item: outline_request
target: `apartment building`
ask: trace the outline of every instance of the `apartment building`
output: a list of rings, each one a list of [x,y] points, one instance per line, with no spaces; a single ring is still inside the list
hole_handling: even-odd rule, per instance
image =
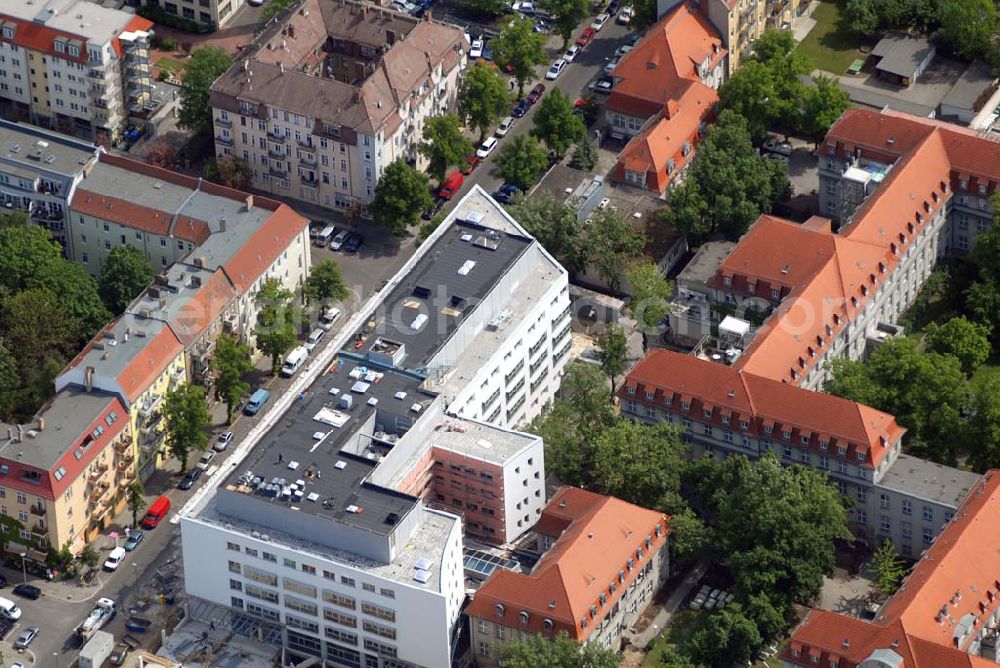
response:
[[[33,124],[104,143],[117,143],[128,125],[150,109],[152,84],[149,53],[152,22],[128,12],[110,8],[85,0],[46,0],[38,3],[19,0],[1,0],[0,5],[0,110],[6,118],[29,120]]]
[[[872,667],[951,666],[967,668],[983,668],[996,665],[999,658],[997,624],[1000,619],[1000,586],[996,578],[1000,557],[991,538],[997,534],[999,513],[998,472],[994,470],[985,475],[967,494],[958,512],[904,580],[898,591],[883,604],[873,620],[864,620],[825,610],[810,610],[795,631],[781,657],[786,668],[817,666],[843,667],[854,666]]]
[[[515,540],[537,520],[544,504],[544,450],[539,438],[513,431],[507,426],[528,421],[554,394],[565,358],[559,334],[569,321],[559,316],[569,303],[566,272],[481,188],[476,187],[383,289],[382,296],[302,371],[308,383],[285,414],[265,417],[274,426],[229,468],[218,485],[181,514],[187,593],[225,609],[224,624],[242,635],[261,628],[260,638],[298,659],[316,657],[338,666],[450,666],[463,598],[462,531],[491,542]],[[544,360],[532,376],[529,366]]]
[[[755,459],[771,451],[784,463],[815,467],[828,474],[831,481],[851,503],[850,527],[856,538],[872,545],[890,539],[904,556],[916,558],[953,516],[966,493],[980,476],[901,454],[901,439],[905,431],[890,415],[867,406],[755,374],[727,365],[660,349],[649,353],[630,373],[619,395],[622,413],[635,420],[653,423],[664,421],[684,428],[684,439],[692,445],[694,454],[721,457],[741,455]]]
[[[528,574],[497,568],[477,592],[467,608],[476,663],[481,666],[494,666],[502,644],[538,634],[550,639],[563,632],[580,643],[594,643],[618,651],[624,631],[640,616],[668,576],[669,560],[667,545],[668,519],[660,513],[577,488],[563,487],[551,498],[535,528],[543,554]]]
[[[158,409],[166,392],[190,381],[209,383],[209,362],[218,336],[224,331],[252,344],[257,311],[255,294],[265,280],[273,277],[294,293],[301,288],[311,265],[307,221],[285,205],[137,162],[105,153],[78,184],[69,206],[68,256],[96,274],[110,250],[122,244],[137,247],[161,272],[147,289],[117,318],[95,337],[56,379],[56,391],[74,385],[115,393],[127,407],[141,475],[145,480],[162,460],[162,417]]]
[[[703,11],[720,33],[724,45],[728,52],[728,74],[732,74],[752,52],[752,42],[769,29],[786,29],[790,27],[792,19],[802,14],[810,4],[801,0],[708,0],[701,5]]]
[[[33,422],[26,425],[0,424],[0,532],[5,543],[21,546],[31,560],[44,563],[48,547],[59,548],[67,543],[75,554],[87,542],[94,539],[114,514],[123,509],[127,499],[125,489],[136,477],[127,409],[114,394],[73,386],[57,393],[40,408]]]
[[[92,167],[102,149],[86,142],[28,125],[0,119],[0,202],[7,211],[22,210],[28,214],[30,222],[45,227],[60,244],[66,245],[66,224],[68,220],[68,203],[85,170]]]
[[[211,92],[217,157],[235,156],[248,162],[253,174],[253,187],[276,195],[339,209],[369,202],[383,169],[398,158],[421,167],[425,160],[417,151],[425,118],[453,109],[460,72],[464,69],[468,44],[462,30],[449,24],[415,18],[374,5],[344,0],[303,0],[294,11],[284,13],[256,38],[227,72],[215,82]]]

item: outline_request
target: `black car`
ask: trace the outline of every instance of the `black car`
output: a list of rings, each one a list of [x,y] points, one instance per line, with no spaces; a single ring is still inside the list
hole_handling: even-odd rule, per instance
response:
[[[364,240],[364,235],[355,232],[350,235],[347,240],[344,247],[346,252],[357,252],[363,244]]]
[[[193,468],[187,472],[187,473],[178,485],[178,489],[184,490],[188,490],[192,488],[197,479],[201,476],[203,469],[197,468]]]
[[[523,117],[531,106],[531,103],[526,99],[522,99],[516,104],[512,110],[511,115],[516,118],[520,118]]]
[[[0,575],[0,587],[5,586],[6,586],[8,582],[6,577],[2,575]]]
[[[608,14],[612,15],[612,16],[616,15],[621,6],[621,0],[612,0],[606,10]]]
[[[12,589],[13,593],[17,595],[28,599],[35,600],[41,596],[41,591],[37,586],[26,584],[19,584]]]

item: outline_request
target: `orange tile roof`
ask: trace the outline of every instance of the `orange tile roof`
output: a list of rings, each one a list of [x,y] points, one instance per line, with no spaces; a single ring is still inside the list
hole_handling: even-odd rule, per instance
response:
[[[504,624],[537,634],[543,632],[543,619],[553,620],[553,634],[563,631],[582,643],[599,624],[601,617],[614,606],[654,553],[665,545],[668,519],[660,513],[633,505],[616,498],[598,495],[578,488],[564,487],[559,490],[545,508],[538,522],[552,526],[568,522],[568,526],[528,575],[497,569],[478,591],[466,611],[469,616],[498,621],[496,604],[504,605]],[[521,624],[519,617],[521,611],[529,613],[528,624]],[[602,594],[608,596],[603,606],[599,600]],[[660,536],[656,535],[656,526],[662,527]],[[580,623],[585,617],[588,621],[586,628]],[[616,588],[614,594],[609,590],[612,582]],[[591,606],[596,606],[595,615],[591,616]],[[641,559],[635,552],[642,547]],[[649,550],[644,541],[651,538]],[[627,568],[630,558],[634,568]]]
[[[240,293],[245,293],[284,250],[295,236],[301,233],[309,225],[309,220],[296,212],[285,204],[280,204],[268,218],[222,267],[232,283]]]
[[[25,49],[43,53],[58,59],[82,64],[86,64],[88,58],[87,45],[87,38],[62,31],[37,23],[18,19],[9,15],[0,13],[0,21],[12,23],[17,26],[13,40],[0,38],[0,41],[16,45]],[[56,39],[61,37],[66,40],[74,40],[80,44],[80,50],[77,56],[71,56],[69,52],[56,52],[54,44]]]
[[[793,633],[791,647],[800,649],[800,657],[793,657],[791,649],[783,655],[786,660],[806,666],[809,649],[815,648],[830,656],[841,656],[853,667],[877,648],[891,648],[903,657],[907,666],[935,668],[996,666],[992,661],[966,653],[970,643],[1000,606],[1000,553],[994,541],[1000,533],[1000,471],[994,470],[986,474],[968,494],[952,520],[918,562],[899,590],[883,607],[875,621],[868,622],[821,610],[812,610]],[[956,639],[956,629],[961,621],[969,624],[969,633]]]
[[[666,399],[670,398],[670,411],[683,415],[682,402],[690,402],[688,413],[694,420],[722,425],[721,416],[725,411],[734,429],[742,420],[749,423],[746,433],[780,440],[783,431],[790,432],[797,447],[802,447],[801,436],[809,437],[809,447],[818,454],[823,453],[821,442],[827,442],[826,454],[839,455],[839,446],[846,446],[845,457],[856,463],[863,457],[864,466],[876,467],[905,431],[891,415],[870,407],[827,394],[814,392],[733,367],[662,349],[653,349],[630,371],[618,398],[656,406],[662,411],[667,406]],[[712,418],[704,418],[704,410],[712,408]],[[765,427],[771,427],[772,435],[766,436]]]
[[[150,233],[165,236],[169,233],[173,218],[172,214],[155,209],[127,200],[99,194],[81,187],[76,190],[70,207],[76,212]],[[193,242],[201,243],[205,240],[189,239],[180,237]],[[184,226],[180,226],[183,233]],[[203,220],[198,223],[205,224]]]
[[[639,117],[653,116],[663,110],[669,100],[675,99],[678,87],[686,80],[700,81],[697,69],[699,65],[707,60],[712,69],[726,56],[721,40],[709,21],[690,4],[685,3],[674,10],[647,31],[645,35],[621,61],[611,74],[618,80],[606,104],[608,109]]]
[[[702,124],[709,121],[718,98],[716,91],[697,81],[685,81],[678,86],[676,99],[672,97],[664,114],[632,139],[619,156],[614,176],[619,183],[625,180],[625,171],[647,174],[646,182],[647,188],[656,192],[663,192],[673,179],[696,154],[694,148],[697,142]],[[685,156],[682,150],[686,143],[692,148]],[[674,160],[674,169],[668,174],[667,165]]]

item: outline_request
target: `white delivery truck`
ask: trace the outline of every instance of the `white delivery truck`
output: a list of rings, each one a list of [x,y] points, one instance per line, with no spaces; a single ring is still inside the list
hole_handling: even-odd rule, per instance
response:
[[[281,369],[281,375],[285,377],[291,377],[299,370],[306,360],[309,352],[307,348],[303,346],[298,346],[289,353]]]
[[[115,644],[114,636],[107,632],[98,630],[94,633],[88,642],[84,645],[79,654],[78,663],[79,668],[101,668],[106,659],[111,655]]]

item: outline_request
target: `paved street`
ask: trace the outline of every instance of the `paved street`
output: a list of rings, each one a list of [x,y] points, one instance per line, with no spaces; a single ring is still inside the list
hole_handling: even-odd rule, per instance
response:
[[[582,51],[554,82],[543,79],[548,66],[561,55],[561,38],[554,36],[548,42],[550,58],[548,63],[537,68],[540,79],[525,86],[526,94],[538,80],[546,85],[546,94],[555,86],[574,100],[586,92],[588,85],[594,77],[603,72],[603,68],[613,56],[616,49],[626,43],[626,36],[632,32],[629,26],[620,26],[612,19]],[[468,177],[453,201],[457,201],[477,183],[492,194],[504,181],[492,173],[495,165],[495,157],[504,144],[516,136],[530,132],[533,126],[533,118],[537,108],[536,103],[523,118],[517,119],[513,127],[490,156]],[[589,16],[572,35],[574,41],[593,18]]]

